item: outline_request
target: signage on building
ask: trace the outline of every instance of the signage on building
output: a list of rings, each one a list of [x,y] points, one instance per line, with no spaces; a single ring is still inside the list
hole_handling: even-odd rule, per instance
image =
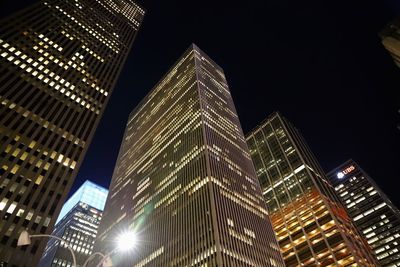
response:
[[[348,167],[341,171],[337,173],[337,177],[340,179],[341,179],[346,175],[353,171],[354,169],[355,171],[355,169],[354,165],[352,165]]]

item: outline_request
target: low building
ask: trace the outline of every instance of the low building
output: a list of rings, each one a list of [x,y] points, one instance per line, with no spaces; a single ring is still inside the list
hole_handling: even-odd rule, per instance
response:
[[[85,181],[83,184],[64,205],[58,218],[52,235],[58,236],[65,240],[73,250],[77,260],[77,265],[81,266],[93,252],[93,245],[96,238],[106,199],[108,194],[108,190],[89,181]],[[65,244],[55,239],[50,239],[40,260],[39,267],[66,267],[73,266],[71,253]]]

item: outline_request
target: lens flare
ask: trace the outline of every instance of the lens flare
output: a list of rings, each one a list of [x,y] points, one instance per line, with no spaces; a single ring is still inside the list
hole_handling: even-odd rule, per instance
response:
[[[136,245],[137,241],[137,237],[135,233],[133,232],[126,232],[120,234],[117,241],[118,243],[118,249],[121,251],[128,251],[130,250]]]

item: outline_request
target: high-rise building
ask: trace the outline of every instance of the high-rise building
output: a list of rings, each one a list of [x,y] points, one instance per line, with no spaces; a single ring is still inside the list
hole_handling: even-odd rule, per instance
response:
[[[46,243],[44,239],[34,239],[32,245],[21,248],[16,248],[18,236],[23,229],[27,229],[30,234],[51,233],[54,223],[71,186],[131,47],[144,13],[140,7],[130,0],[42,0],[0,21],[0,189],[0,262],[6,266],[34,266],[38,261]]]
[[[400,66],[400,18],[398,18],[388,25],[382,30],[380,34],[382,41],[382,43],[387,50],[391,55],[395,63],[399,68]]]
[[[371,249],[358,232],[335,194],[333,187],[329,184],[325,175],[315,157],[297,129],[278,112],[272,114],[267,118],[247,136],[247,141],[261,186],[273,227],[275,231],[286,266],[378,266]]]
[[[77,265],[82,266],[93,252],[93,247],[97,233],[108,192],[108,190],[89,181],[85,181],[82,185],[68,200],[64,205],[58,218],[52,234],[61,238],[67,242],[74,252],[77,261]],[[39,263],[38,267],[58,267],[73,266],[71,253],[64,243],[60,244],[59,240],[51,239],[48,242],[43,255]]]
[[[400,266],[400,212],[370,177],[354,160],[349,160],[328,173],[328,177],[335,189],[343,204],[346,208],[349,215],[353,220],[356,226],[373,249],[381,265],[387,267],[391,267]]]
[[[124,231],[134,231],[140,241],[135,250],[127,257],[114,255],[113,261],[124,261],[127,266],[141,267],[150,266],[284,266],[275,237],[265,207],[260,188],[223,70],[196,46],[192,45],[169,71],[140,103],[130,115],[112,180],[106,205],[96,244],[106,253],[113,250],[115,236]]]

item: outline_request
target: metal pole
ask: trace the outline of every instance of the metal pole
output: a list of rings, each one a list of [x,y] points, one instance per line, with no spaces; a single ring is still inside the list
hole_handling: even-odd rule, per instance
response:
[[[73,261],[73,267],[77,267],[76,262],[76,258],[72,248],[70,246],[66,241],[61,238],[57,236],[51,235],[41,234],[37,234],[39,235],[29,235],[30,238],[39,237],[49,237],[54,238],[64,243],[70,251],[72,255]]]

